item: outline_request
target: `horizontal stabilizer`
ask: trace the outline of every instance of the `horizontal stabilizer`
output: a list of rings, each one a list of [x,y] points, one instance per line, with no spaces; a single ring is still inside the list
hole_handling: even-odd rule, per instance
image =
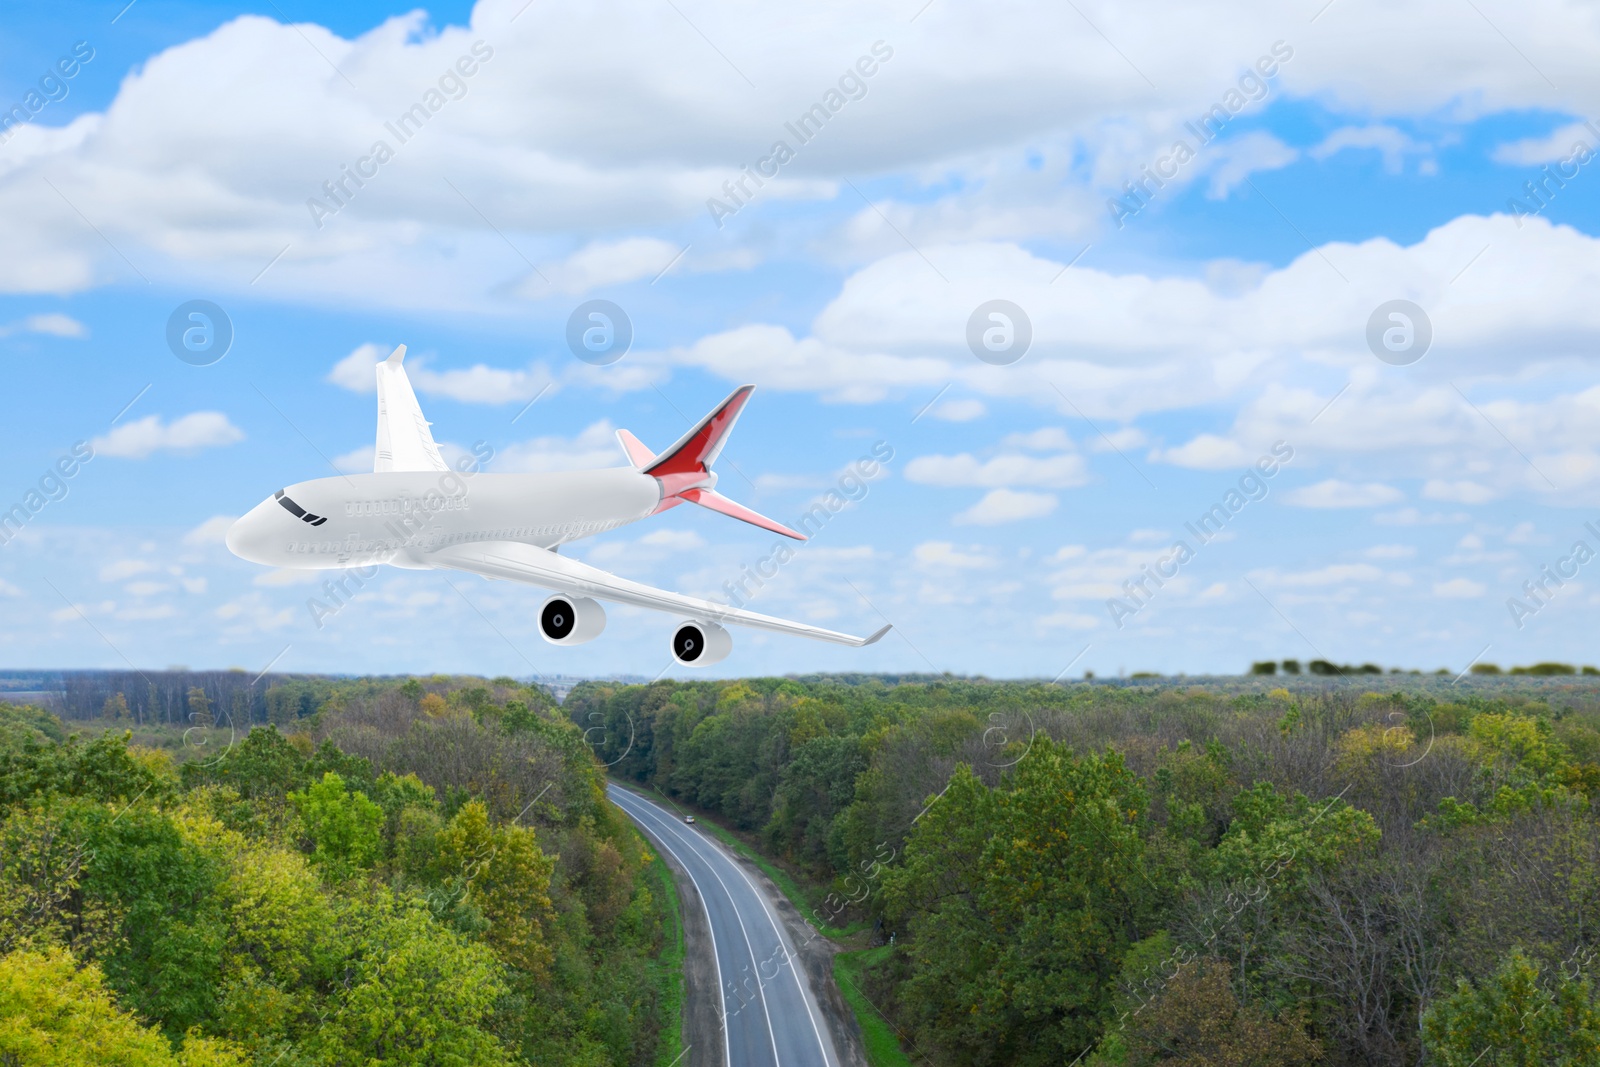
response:
[[[710,489],[691,488],[679,494],[681,498],[706,508],[770,531],[801,541],[808,540],[805,536],[734,501]]]

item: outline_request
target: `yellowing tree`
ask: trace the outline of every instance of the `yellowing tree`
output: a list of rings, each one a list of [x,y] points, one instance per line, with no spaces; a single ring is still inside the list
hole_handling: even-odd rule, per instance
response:
[[[553,917],[549,886],[556,860],[543,854],[532,831],[514,825],[490,826],[484,803],[476,800],[466,803],[438,837],[438,861],[445,876],[465,879],[468,898],[490,924],[484,937],[503,962],[542,978],[550,964],[552,956],[546,931]]]
[[[244,1062],[230,1044],[189,1034],[176,1056],[160,1030],[143,1028],[133,1016],[119,1010],[104,985],[100,970],[94,965],[79,970],[71,953],[59,948],[46,952],[18,951],[0,959],[0,1063],[46,1067],[239,1067]]]

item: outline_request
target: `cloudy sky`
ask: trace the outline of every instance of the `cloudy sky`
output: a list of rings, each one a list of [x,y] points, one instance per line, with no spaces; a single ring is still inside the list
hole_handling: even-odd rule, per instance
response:
[[[662,671],[670,619],[618,608],[603,638],[578,650],[547,647],[533,629],[538,591],[456,575],[386,570],[319,627],[309,607],[326,575],[268,571],[229,556],[220,531],[280,485],[371,465],[374,359],[405,342],[414,385],[446,451],[492,450],[491,471],[620,465],[617,427],[663,447],[738,383],[760,386],[719,466],[725,493],[789,522],[876,447],[893,450],[884,471],[759,591],[754,608],[862,633],[892,620],[895,634],[860,652],[742,631],[719,673],[934,669],[996,676],[1239,671],[1253,659],[1298,657],[1431,669],[1591,658],[1600,595],[1600,483],[1600,166],[1600,9],[1535,0],[1308,0],[1302,3],[821,3],[797,10],[685,0],[394,5],[113,0],[14,10],[0,30],[0,356],[4,369],[0,505],[35,511],[0,552],[0,659],[7,665],[577,674]],[[771,557],[772,536],[695,508],[586,541],[574,554],[627,576],[704,596]],[[593,299],[620,306],[633,332],[624,357],[603,366],[575,358],[568,321]],[[210,301],[223,315],[184,344],[189,301]]]

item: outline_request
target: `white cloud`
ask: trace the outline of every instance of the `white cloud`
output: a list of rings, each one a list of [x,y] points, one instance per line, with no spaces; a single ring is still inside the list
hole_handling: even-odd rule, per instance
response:
[[[1437,597],[1449,599],[1465,599],[1481,597],[1486,590],[1486,585],[1463,577],[1457,577],[1446,581],[1438,582],[1433,585],[1433,594]]]
[[[375,368],[377,363],[387,357],[393,348],[369,342],[360,345],[334,365],[326,380],[345,389],[356,392],[376,392]]]
[[[89,330],[84,324],[63,313],[41,313],[28,316],[22,320],[0,327],[0,338],[19,333],[33,333],[72,339],[81,339],[88,336]]]
[[[281,568],[274,568],[258,574],[252,578],[251,584],[258,587],[273,588],[278,587],[317,584],[334,576],[324,570]]]
[[[1153,458],[1184,467],[1211,470],[1243,466],[1253,462],[1256,457],[1251,451],[1235,441],[1226,439],[1210,433],[1202,433],[1183,445],[1157,452]]]
[[[153,415],[118,426],[108,434],[94,438],[91,443],[97,455],[142,459],[158,452],[192,453],[209,448],[226,446],[243,440],[245,435],[221,412],[205,411],[182,416],[169,424],[164,424],[159,416]]]
[[[1409,545],[1397,544],[1374,545],[1365,550],[1363,555],[1371,559],[1384,559],[1388,560],[1413,558],[1416,554],[1416,547]]]
[[[561,261],[544,265],[539,270],[549,284],[532,274],[522,288],[523,294],[535,298],[553,295],[552,291],[570,295],[581,295],[602,287],[655,276],[667,268],[682,251],[682,247],[654,238],[633,237],[615,241],[594,240]]]
[[[1275,586],[1292,587],[1318,587],[1381,580],[1387,573],[1372,564],[1333,564],[1301,572],[1279,573],[1273,572],[1263,575],[1264,580]]]
[[[963,551],[955,547],[950,541],[923,542],[913,548],[913,557],[918,564],[932,568],[979,569],[991,569],[996,566],[996,560],[980,552]]]
[[[969,398],[945,401],[932,407],[928,413],[931,417],[950,422],[967,422],[983,417],[989,412],[987,406],[980,400]]]
[[[1424,484],[1421,495],[1426,499],[1474,505],[1487,503],[1499,495],[1494,490],[1469,480],[1452,481],[1440,479],[1430,479]]]
[[[124,590],[131,595],[137,597],[147,597],[173,588],[168,583],[152,581],[138,581],[124,585]]]
[[[707,543],[699,534],[693,531],[675,530],[663,528],[651,531],[639,539],[638,544],[646,546],[665,549],[676,552],[691,552],[705,548]]]
[[[958,525],[997,525],[1045,516],[1054,511],[1058,501],[1053,494],[1017,491],[1002,488],[992,490],[973,506],[955,515],[952,521]]]
[[[1071,612],[1057,612],[1042,616],[1034,621],[1037,626],[1048,629],[1060,628],[1078,630],[1091,630],[1099,627],[1104,620],[1100,617]]]
[[[1063,428],[1051,426],[1028,432],[1019,432],[1006,435],[1001,442],[1002,447],[1014,448],[1048,452],[1055,451],[1065,452],[1074,449],[1074,444]]]
[[[466,368],[438,371],[433,370],[427,357],[408,356],[406,363],[407,376],[417,393],[446,397],[460,402],[495,405],[530,401],[553,383],[553,377],[543,367],[531,367],[525,370],[510,370],[479,364]],[[350,391],[371,393],[376,391],[375,365],[391,353],[394,348],[365,342],[334,365],[326,380]]]
[[[1087,467],[1082,457],[1076,454],[1055,455],[1041,458],[1014,453],[1003,454],[982,462],[968,452],[952,456],[934,455],[916,457],[907,464],[904,477],[914,483],[947,487],[991,487],[1024,486],[1044,488],[1070,488],[1087,484],[1088,478]]]
[[[152,572],[156,569],[154,564],[144,560],[130,559],[125,559],[101,566],[99,573],[99,577],[102,582],[117,582],[136,575]]]
[[[1296,161],[1301,154],[1269,133],[1254,131],[1221,143],[1207,158],[1217,161],[1211,166],[1207,196],[1217,200],[1225,197],[1254,173],[1282,168]]]
[[[1350,508],[1371,507],[1396,502],[1405,496],[1398,489],[1379,483],[1354,484],[1336,479],[1330,479],[1312,485],[1294,489],[1284,497],[1288,503],[1298,506],[1313,508]]]
[[[545,436],[511,444],[498,451],[491,465],[495,471],[505,473],[541,472],[590,469],[621,466],[626,460],[615,438],[615,427],[607,418],[590,425],[575,437]]]
[[[1402,170],[1406,155],[1428,152],[1427,147],[1418,143],[1395,127],[1380,124],[1363,127],[1344,127],[1333,131],[1320,143],[1309,150],[1308,155],[1320,161],[1345,150],[1376,150],[1381,154],[1385,170],[1391,173],[1398,173]]]
[[[183,543],[192,546],[199,546],[224,543],[227,531],[236,520],[236,516],[218,515],[210,518],[186,533],[183,537]]]
[[[291,249],[258,284],[326,301],[350,299],[413,309],[509,300],[525,268],[504,241],[538,262],[558,260],[579,233],[599,247],[564,259],[561,285],[637,272],[640,258],[621,251],[654,226],[710,223],[705,204],[783,131],[779,123],[831,86],[834,72],[903,14],[885,1],[822,4],[773,35],[768,13],[755,8],[719,9],[711,35],[738,70],[760,70],[759,88],[745,86],[727,63],[683,64],[682,55],[705,44],[677,12],[640,1],[554,10],[537,22],[514,18],[525,0],[483,0],[464,24],[434,28],[415,10],[348,40],[320,26],[244,15],[137,63],[104,112],[80,115],[64,128],[27,124],[10,139],[0,171],[0,211],[11,223],[0,288],[26,292],[72,291],[130,276],[129,268],[69,207],[83,204],[114,246],[156,278],[253,276],[288,243]],[[1263,52],[1262,25],[1273,9],[1257,0],[1229,7],[1161,4],[1134,18],[1095,19],[1141,67],[1163,71],[1157,87],[1131,75],[1122,58],[1073,10],[1013,3],[999,10],[930,10],[868,83],[868,101],[841,113],[778,179],[768,179],[728,228],[742,234],[778,198],[847,196],[840,175],[908,172],[912,196],[858,210],[848,242],[895,239],[884,216],[919,246],[1085,230],[1104,223],[1103,202],[1182,132],[1181,117],[1203,110],[1238,81],[1238,64]],[[1358,30],[1319,25],[1316,47],[1300,47],[1271,82],[1276,98],[1311,99],[1349,114],[1438,116],[1508,108],[1578,114],[1595,95],[1600,31],[1581,8],[1540,0],[1519,13],[1525,37],[1541,42],[1540,68],[1555,71],[1559,90],[1512,56],[1495,34],[1454,34],[1421,59],[1409,42],[1430,38],[1459,11],[1444,0],[1419,0],[1386,8]],[[319,226],[305,205],[377,138],[481,37],[493,52],[455,98]],[[1395,127],[1376,121],[1343,142],[1389,148]],[[1206,150],[1219,162],[1246,133]],[[1082,60],[1062,65],[1042,39]],[[60,198],[37,179],[56,175]],[[453,175],[462,195],[439,193]],[[950,192],[923,195],[935,180]]]
[[[1574,156],[1579,147],[1592,154],[1600,144],[1600,135],[1587,123],[1574,123],[1558,128],[1547,136],[1523,139],[1498,146],[1491,155],[1496,162],[1512,165],[1536,167],[1546,163],[1564,161]]]

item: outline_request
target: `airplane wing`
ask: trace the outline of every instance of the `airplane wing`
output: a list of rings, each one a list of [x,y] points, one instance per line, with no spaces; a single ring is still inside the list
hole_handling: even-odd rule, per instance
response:
[[[583,596],[687,616],[698,620],[732,624],[855,647],[876,643],[891,627],[887,625],[864,638],[747,611],[659,589],[618,577],[599,569],[539,547],[515,542],[483,542],[440,548],[423,558],[433,565],[492,578],[523,582],[569,595]]]
[[[378,417],[374,472],[409,471],[448,471],[448,467],[442,458],[403,367],[406,345],[400,345],[388,358],[376,365],[378,405]]]

